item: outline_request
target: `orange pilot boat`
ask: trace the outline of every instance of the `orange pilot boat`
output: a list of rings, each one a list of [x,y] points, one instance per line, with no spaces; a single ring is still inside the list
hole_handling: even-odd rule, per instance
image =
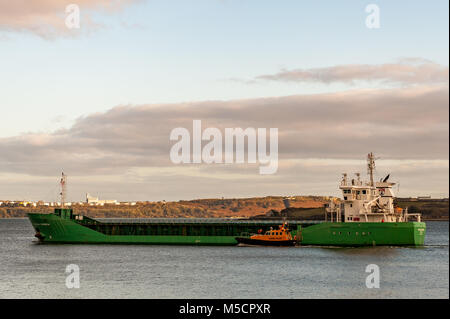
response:
[[[276,230],[272,230],[267,231],[263,234],[256,234],[249,236],[241,236],[235,238],[239,244],[256,245],[282,246],[295,246],[296,240],[292,238],[292,236],[289,231],[285,223]]]

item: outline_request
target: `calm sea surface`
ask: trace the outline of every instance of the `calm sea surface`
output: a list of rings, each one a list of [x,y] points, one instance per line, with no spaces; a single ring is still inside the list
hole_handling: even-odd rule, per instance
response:
[[[44,245],[34,243],[34,231],[28,219],[0,219],[0,298],[449,298],[449,222],[427,222],[426,246],[419,248],[379,247],[360,248],[277,247],[229,247],[94,245]],[[67,275],[65,269],[68,264],[77,264],[80,269],[80,289],[68,289],[65,284]],[[377,264],[380,270],[380,289],[367,289],[365,282],[368,275],[365,271],[367,264]]]

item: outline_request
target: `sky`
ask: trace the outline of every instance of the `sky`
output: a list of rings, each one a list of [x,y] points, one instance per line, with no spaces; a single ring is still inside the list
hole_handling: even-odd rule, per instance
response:
[[[0,0],[0,199],[56,200],[58,177],[63,169],[69,177],[69,200],[80,201],[87,192],[105,199],[132,200],[172,200],[213,197],[239,197],[277,195],[338,195],[338,184],[341,172],[366,174],[365,157],[370,150],[378,155],[377,174],[381,177],[390,172],[400,196],[448,197],[448,23],[448,1],[364,1],[146,0],[43,0],[13,1]],[[171,129],[182,126],[191,130],[193,119],[202,120],[204,127],[229,128],[279,128],[279,164],[277,174],[261,176],[255,164],[173,164],[169,158]],[[69,29],[65,24],[67,4],[78,4],[80,11],[80,28]],[[375,3],[379,8],[379,28],[367,28],[365,7]]]

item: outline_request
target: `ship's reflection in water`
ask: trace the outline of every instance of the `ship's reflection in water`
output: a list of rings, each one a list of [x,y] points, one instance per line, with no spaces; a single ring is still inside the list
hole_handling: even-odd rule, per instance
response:
[[[37,245],[32,243],[33,229],[27,219],[2,219],[0,226],[0,298],[449,298],[449,264],[448,243],[449,239],[448,222],[428,222],[425,246],[420,248],[394,247],[337,248],[325,247],[224,247],[113,245]],[[77,264],[80,269],[80,289],[68,289],[65,284],[66,276],[65,269],[68,264]],[[380,288],[367,289],[366,284],[366,266],[375,263],[380,269]]]

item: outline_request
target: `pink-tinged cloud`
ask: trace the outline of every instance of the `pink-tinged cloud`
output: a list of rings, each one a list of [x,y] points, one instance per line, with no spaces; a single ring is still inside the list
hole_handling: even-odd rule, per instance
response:
[[[336,93],[224,101],[210,101],[155,105],[119,106],[104,113],[97,113],[79,118],[72,127],[52,133],[40,134],[31,133],[14,137],[0,138],[0,173],[20,173],[46,175],[54,174],[55,167],[64,167],[73,174],[79,175],[92,174],[122,174],[133,168],[140,168],[173,166],[168,156],[173,143],[168,140],[172,129],[182,127],[192,130],[192,120],[197,119],[202,120],[202,128],[215,127],[224,132],[224,128],[279,128],[279,161],[312,158],[359,159],[370,150],[386,158],[402,160],[410,159],[421,160],[448,160],[448,86],[420,87],[415,86],[408,88],[359,90]]]
[[[316,82],[328,84],[336,82],[351,84],[359,81],[409,85],[416,84],[429,84],[448,83],[449,79],[449,68],[425,59],[417,58],[404,58],[395,63],[389,63],[376,65],[358,64],[305,69],[283,70],[275,74],[269,74],[257,76],[254,80],[266,80],[292,82]]]
[[[121,10],[126,6],[139,1],[139,0],[51,0],[0,0],[0,31],[13,32],[23,32],[32,33],[44,38],[53,38],[61,36],[71,36],[90,31],[101,26],[92,17],[92,12],[101,12],[111,14]],[[65,20],[67,16],[66,7],[70,4],[77,4],[80,10],[80,29],[70,29],[66,27]]]

